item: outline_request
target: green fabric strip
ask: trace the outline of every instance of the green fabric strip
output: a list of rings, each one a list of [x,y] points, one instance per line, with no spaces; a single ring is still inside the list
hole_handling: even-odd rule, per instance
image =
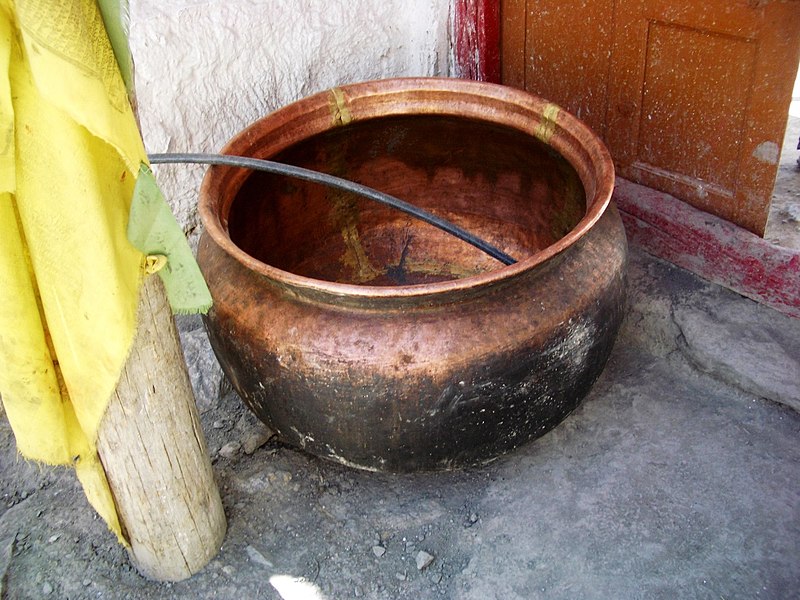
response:
[[[140,251],[148,256],[166,256],[166,264],[158,272],[163,282],[173,312],[182,314],[205,313],[211,307],[212,301],[210,293],[182,230],[175,219],[157,184],[152,172],[147,165],[142,164],[136,181],[128,223],[127,236],[130,242]]]
[[[128,0],[97,0],[97,4],[101,14],[117,63],[128,93],[129,99],[134,97],[133,62],[128,43],[129,5]]]

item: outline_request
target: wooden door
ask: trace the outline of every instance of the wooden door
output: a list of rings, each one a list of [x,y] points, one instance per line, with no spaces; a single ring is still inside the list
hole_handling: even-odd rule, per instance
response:
[[[607,0],[501,0],[503,81],[550,99],[585,120],[606,141],[621,176],[664,191],[763,236],[794,79],[800,57],[800,2],[753,0],[631,0],[623,1]]]

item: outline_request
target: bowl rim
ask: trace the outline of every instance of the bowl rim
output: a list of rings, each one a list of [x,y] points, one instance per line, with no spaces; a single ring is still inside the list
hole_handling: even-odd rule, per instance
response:
[[[409,298],[472,290],[506,281],[530,271],[564,252],[589,232],[608,207],[614,187],[614,166],[609,152],[597,135],[581,120],[555,104],[525,91],[497,84],[452,78],[417,77],[375,80],[336,87],[296,101],[255,121],[232,138],[222,149],[223,154],[268,158],[282,149],[311,136],[351,122],[388,116],[429,115],[475,119],[512,128],[548,144],[575,168],[586,192],[587,212],[568,233],[554,243],[515,263],[463,278],[433,283],[398,286],[377,286],[335,282],[308,277],[277,268],[252,257],[234,243],[227,231],[227,217],[234,197],[251,172],[245,169],[225,166],[209,166],[201,184],[198,206],[205,232],[218,247],[246,268],[296,292],[327,296],[362,298]]]

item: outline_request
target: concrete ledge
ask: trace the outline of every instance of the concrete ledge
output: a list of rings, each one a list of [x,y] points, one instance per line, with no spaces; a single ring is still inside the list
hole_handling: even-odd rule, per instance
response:
[[[626,347],[640,347],[653,356],[669,362],[677,369],[684,360],[701,372],[747,393],[788,407],[800,413],[800,328],[800,320],[780,313],[728,289],[700,278],[668,261],[655,258],[634,245],[629,255],[629,275],[628,314],[617,344]]]
[[[618,178],[613,198],[620,211],[629,240],[633,244],[658,257],[663,258],[704,278],[796,318],[800,318],[800,252],[777,246],[741,228],[710,214],[698,210],[668,194]]]
[[[797,375],[800,371],[800,340],[797,336],[800,322],[762,309],[740,297],[724,297],[720,294],[697,294],[697,299],[706,299],[698,305],[675,304],[672,317],[680,332],[677,341],[680,350],[698,369],[749,393],[787,406],[800,413],[800,386]]]

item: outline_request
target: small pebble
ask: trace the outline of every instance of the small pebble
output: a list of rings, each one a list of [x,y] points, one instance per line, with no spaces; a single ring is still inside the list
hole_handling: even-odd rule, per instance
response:
[[[400,581],[406,581],[407,577],[407,573],[399,573],[399,572],[395,574],[395,577]]]
[[[273,432],[265,427],[263,427],[248,434],[243,441],[242,447],[245,454],[250,455],[263,446],[273,436]]]
[[[219,451],[219,455],[225,458],[229,459],[235,457],[238,453],[241,448],[241,443],[234,441],[225,444]]]
[[[91,585],[92,581],[91,579],[87,578],[86,578],[82,581],[82,585],[85,587],[87,587]]]
[[[42,586],[42,591],[43,595],[49,595],[53,592],[53,588],[51,584],[49,582],[45,582]]]
[[[228,576],[232,576],[235,572],[235,568],[229,565],[226,565],[222,567],[223,574],[224,573]]]
[[[48,539],[48,543],[53,543],[60,539],[60,534],[55,534]]]
[[[428,567],[434,560],[435,558],[434,556],[425,551],[419,551],[416,556],[416,563],[417,569],[421,571]]]
[[[384,547],[380,545],[376,545],[372,547],[372,551],[375,556],[379,558],[383,556],[384,555],[386,551],[385,547]]]
[[[246,552],[251,561],[255,563],[268,568],[272,568],[273,564],[260,553],[257,549],[250,545],[246,546]]]

